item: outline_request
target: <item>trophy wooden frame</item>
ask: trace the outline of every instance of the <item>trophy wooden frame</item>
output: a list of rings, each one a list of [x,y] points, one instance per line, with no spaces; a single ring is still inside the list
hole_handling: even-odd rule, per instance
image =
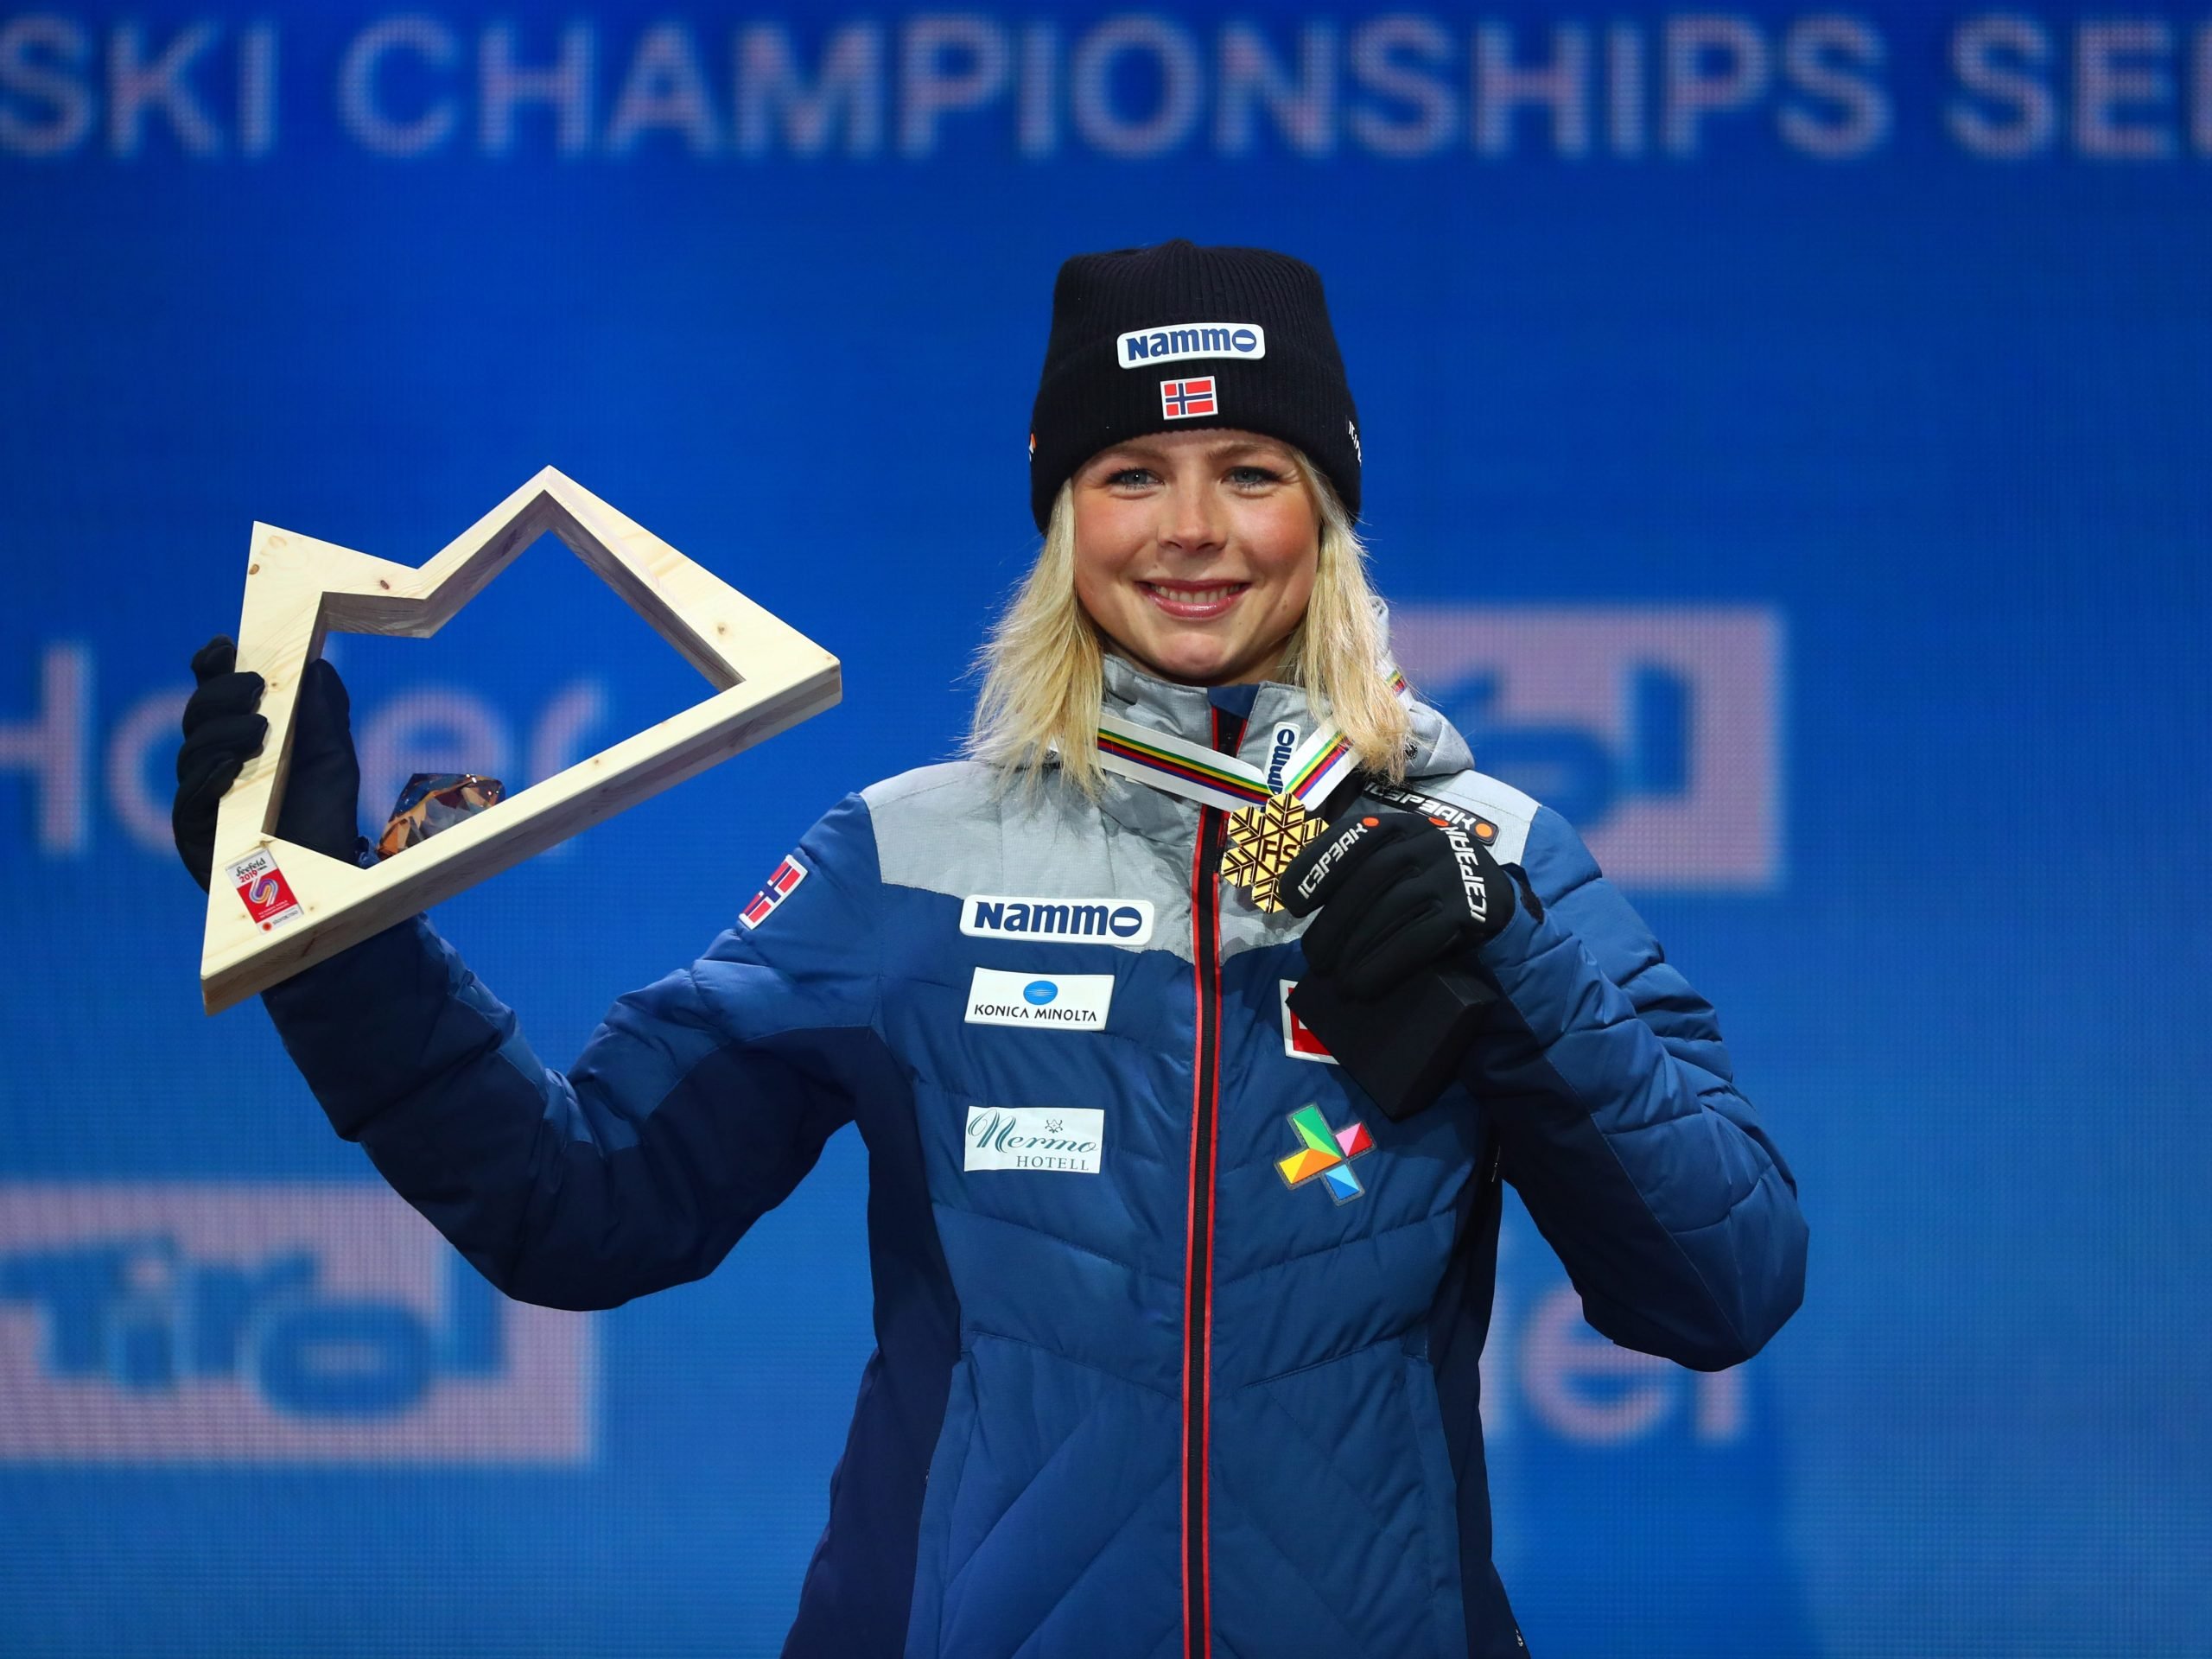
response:
[[[257,522],[252,528],[237,666],[263,675],[269,734],[261,754],[248,761],[220,803],[200,969],[203,1004],[212,1014],[507,868],[836,703],[842,693],[838,659],[556,470],[547,467],[419,568],[396,563]],[[551,531],[716,687],[705,700],[526,788],[369,868],[330,857],[276,836],[302,676],[331,631],[427,638],[453,618],[523,550]]]

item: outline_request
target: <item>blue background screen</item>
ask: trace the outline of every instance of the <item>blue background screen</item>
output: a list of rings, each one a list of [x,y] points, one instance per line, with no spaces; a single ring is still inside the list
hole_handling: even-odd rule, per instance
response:
[[[195,988],[201,907],[168,842],[170,769],[191,652],[233,622],[254,520],[412,564],[551,463],[833,650],[847,677],[839,709],[441,908],[438,925],[562,1065],[614,996],[696,956],[818,814],[852,788],[953,752],[982,629],[1032,556],[1024,440],[1060,258],[1174,237],[1283,248],[1321,269],[1361,413],[1368,530],[1402,665],[1496,771],[1572,817],[1721,1017],[1745,1088],[1796,1168],[1814,1240],[1805,1309],[1751,1365],[1702,1377],[1604,1343],[1526,1218],[1509,1215],[1485,1400],[1502,1573],[1541,1656],[2182,1654],[2212,1643],[2212,1351],[2200,1312],[2207,1221],[2212,584],[2212,11],[2188,5],[1493,6],[1469,10],[628,8],[489,9],[431,4],[0,8],[0,1651],[20,1654],[773,1653],[789,1619],[869,1342],[861,1149],[849,1131],[709,1281],[591,1317],[501,1303],[333,1135],[256,1007],[204,1019]],[[525,783],[693,701],[701,682],[550,540],[431,642],[338,638],[374,815],[410,771],[469,768]],[[407,1335],[372,1400],[327,1393],[298,1347],[328,1325]]]

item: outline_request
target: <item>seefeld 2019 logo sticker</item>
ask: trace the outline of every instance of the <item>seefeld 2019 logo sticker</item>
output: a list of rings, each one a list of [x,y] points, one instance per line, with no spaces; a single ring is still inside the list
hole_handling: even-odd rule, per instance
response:
[[[226,868],[229,880],[239,896],[253,922],[265,931],[301,919],[305,914],[270,850],[265,846]]]

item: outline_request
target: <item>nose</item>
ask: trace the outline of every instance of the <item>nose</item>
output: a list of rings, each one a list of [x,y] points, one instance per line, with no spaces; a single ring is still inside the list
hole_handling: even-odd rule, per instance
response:
[[[1202,557],[1219,551],[1226,541],[1226,524],[1211,490],[1179,483],[1163,493],[1157,535],[1161,550],[1189,557]]]

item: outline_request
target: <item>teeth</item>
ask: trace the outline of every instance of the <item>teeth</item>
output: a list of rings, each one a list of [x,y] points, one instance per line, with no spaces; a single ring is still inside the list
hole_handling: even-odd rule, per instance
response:
[[[1230,584],[1203,588],[1167,588],[1156,584],[1147,584],[1154,593],[1176,602],[1193,604],[1205,604],[1216,602],[1239,590],[1243,584]]]

